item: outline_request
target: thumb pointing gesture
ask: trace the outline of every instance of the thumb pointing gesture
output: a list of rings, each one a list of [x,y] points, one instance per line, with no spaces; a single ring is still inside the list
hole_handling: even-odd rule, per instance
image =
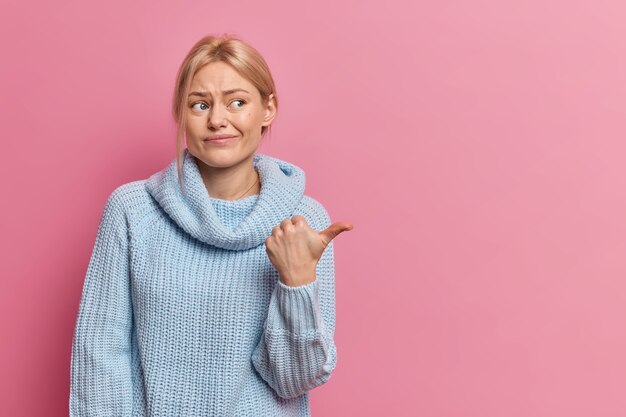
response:
[[[277,226],[272,229],[272,235],[265,240],[267,254],[271,262],[279,273],[281,281],[286,285],[293,286],[304,285],[316,280],[316,266],[324,251],[332,240],[341,233],[353,229],[353,224],[344,221],[334,223],[327,228],[319,232],[310,227],[304,217],[299,215],[295,215],[290,219],[285,219]]]

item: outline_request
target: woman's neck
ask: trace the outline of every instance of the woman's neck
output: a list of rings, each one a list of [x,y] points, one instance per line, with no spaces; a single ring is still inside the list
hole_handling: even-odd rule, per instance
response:
[[[194,157],[196,163],[201,174],[203,182],[206,188],[208,193],[211,197],[226,200],[235,200],[260,193],[260,179],[258,173],[254,167],[252,158],[232,167],[224,168],[214,168],[207,165],[198,159]]]

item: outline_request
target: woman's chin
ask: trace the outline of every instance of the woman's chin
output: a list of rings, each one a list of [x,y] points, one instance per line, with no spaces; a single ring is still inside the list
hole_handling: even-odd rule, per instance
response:
[[[198,160],[208,166],[215,168],[227,168],[236,165],[249,157],[249,155],[243,153],[239,150],[231,149],[230,150],[224,149],[204,149],[198,153],[191,152]]]

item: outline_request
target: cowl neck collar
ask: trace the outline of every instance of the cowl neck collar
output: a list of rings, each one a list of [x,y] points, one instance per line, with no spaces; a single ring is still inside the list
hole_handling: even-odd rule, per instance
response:
[[[256,153],[253,157],[253,165],[259,174],[261,185],[260,192],[250,213],[232,230],[223,223],[216,212],[193,156],[186,148],[184,152],[182,172],[187,194],[183,194],[179,183],[175,158],[166,168],[150,176],[146,181],[146,189],[173,221],[191,236],[213,246],[230,250],[246,250],[264,243],[265,239],[271,235],[272,229],[285,219],[290,218],[304,196],[305,182],[305,173],[300,167],[272,156]],[[248,198],[236,200],[219,200],[221,204],[230,204],[234,206],[250,203]]]

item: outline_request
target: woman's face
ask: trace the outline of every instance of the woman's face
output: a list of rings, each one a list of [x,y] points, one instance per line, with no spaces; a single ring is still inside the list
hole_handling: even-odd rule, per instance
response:
[[[260,93],[254,85],[240,75],[228,64],[221,62],[214,62],[204,66],[194,76],[187,101],[186,131],[188,148],[191,154],[195,156],[209,166],[217,168],[229,167],[252,158],[260,142],[262,127],[270,125],[276,113],[273,94],[265,105],[262,101]],[[233,138],[224,143],[214,142],[207,139],[216,135],[233,135]]]

